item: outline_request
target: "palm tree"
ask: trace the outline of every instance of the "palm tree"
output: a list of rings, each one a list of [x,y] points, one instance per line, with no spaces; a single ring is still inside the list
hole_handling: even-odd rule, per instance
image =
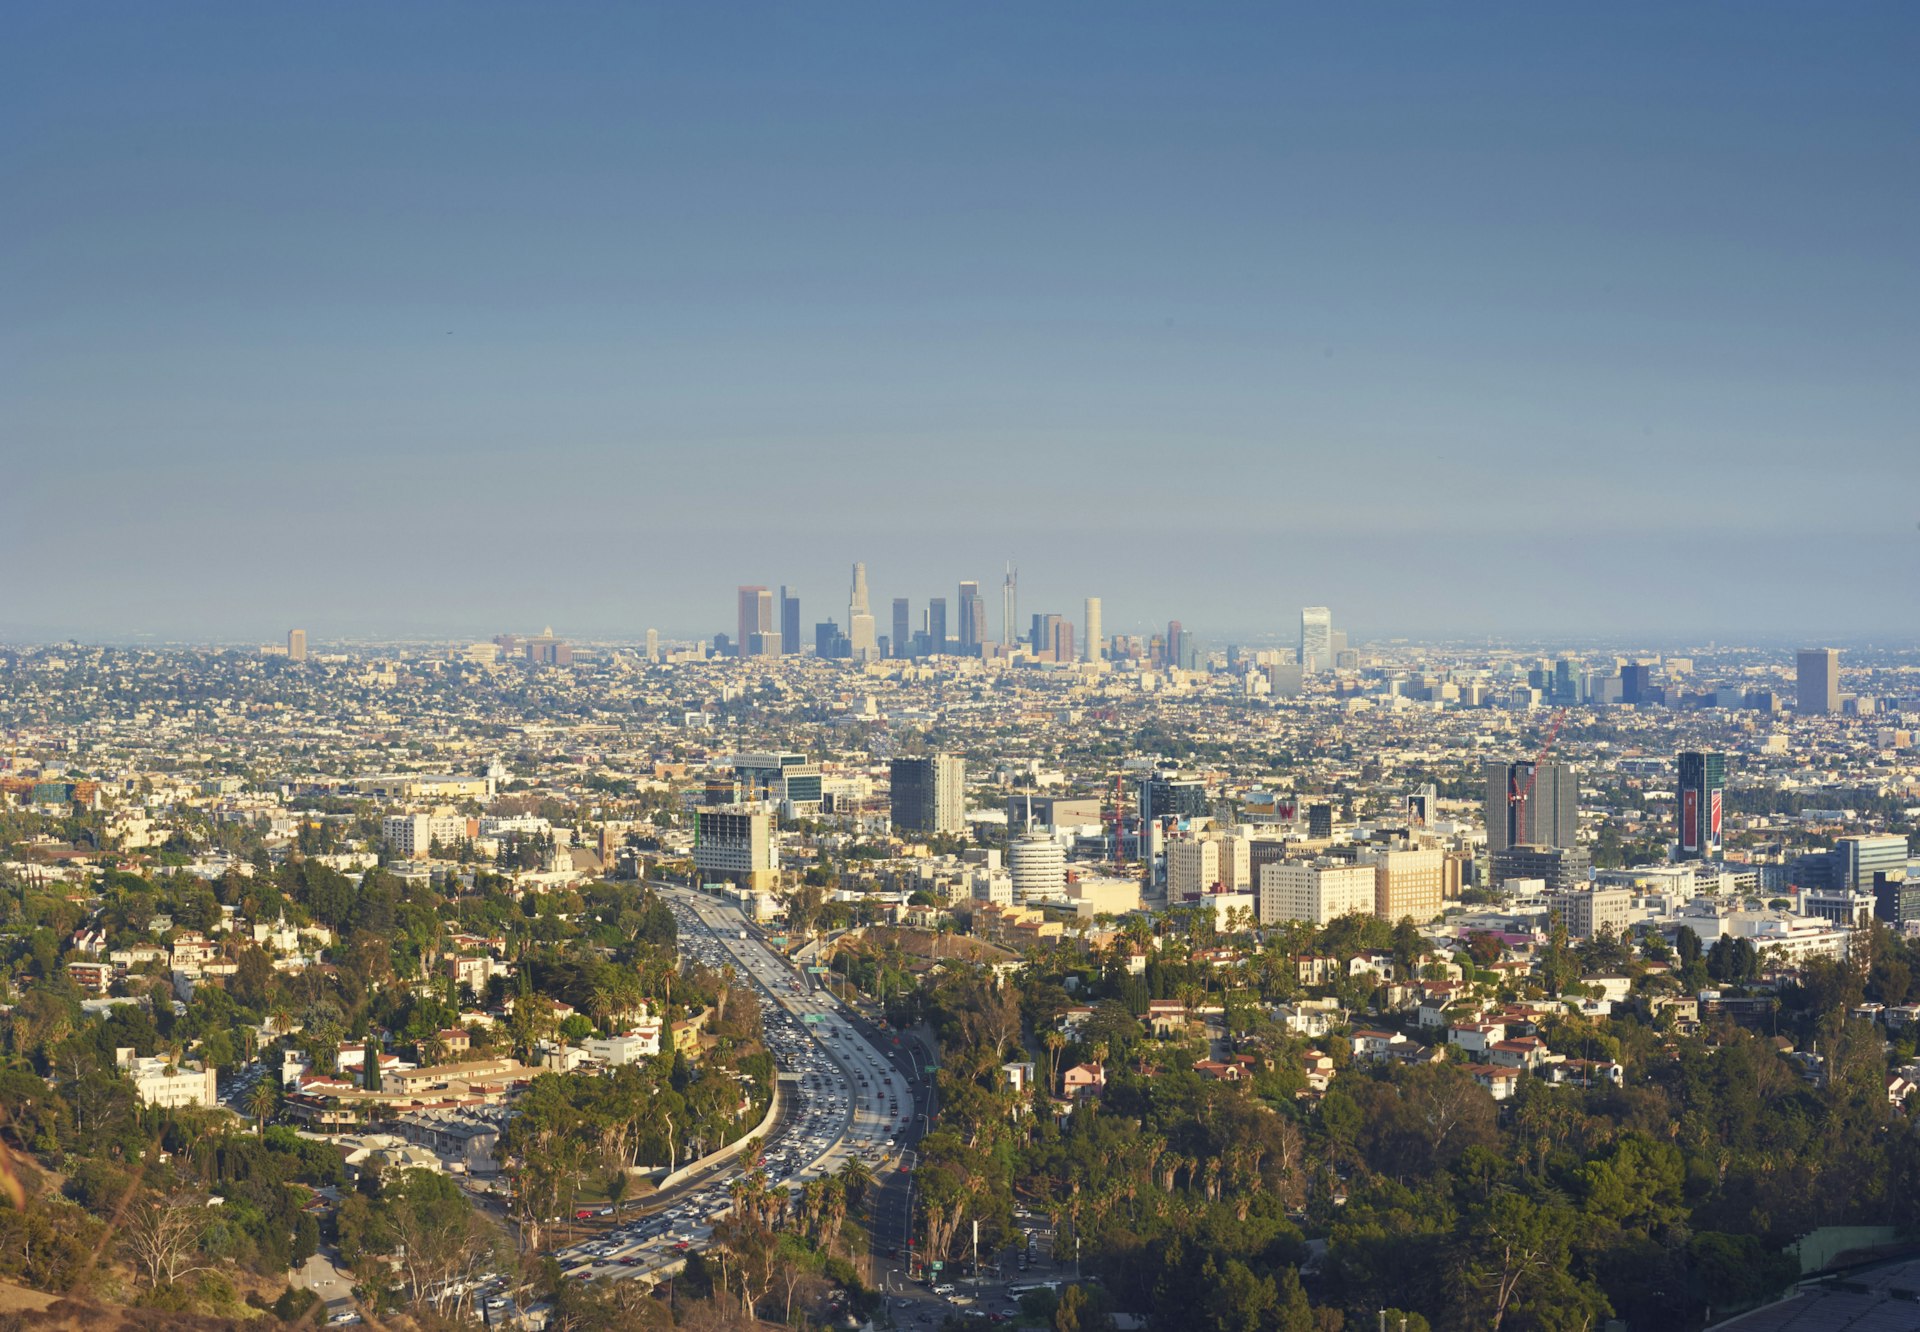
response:
[[[1042,1034],[1042,1043],[1048,1053],[1049,1069],[1048,1091],[1050,1095],[1057,1092],[1060,1056],[1067,1042],[1063,1033],[1057,1030],[1050,1029]]]
[[[605,987],[595,987],[592,991],[587,1008],[601,1031],[611,1034],[610,1017],[617,1010],[618,1004],[611,990]]]
[[[257,1121],[258,1135],[263,1139],[266,1120],[272,1115],[279,1103],[279,1090],[275,1080],[263,1076],[251,1089],[247,1102],[249,1112]]]
[[[842,1183],[848,1197],[856,1203],[862,1199],[874,1182],[874,1175],[866,1161],[857,1156],[850,1156],[843,1164],[836,1176]]]
[[[824,1182],[820,1227],[825,1248],[830,1257],[836,1252],[841,1231],[845,1221],[848,1202],[845,1184],[838,1176],[827,1178]]]

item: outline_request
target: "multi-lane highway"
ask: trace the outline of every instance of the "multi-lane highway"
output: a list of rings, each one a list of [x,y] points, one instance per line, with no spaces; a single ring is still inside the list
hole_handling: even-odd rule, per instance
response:
[[[865,1021],[767,947],[735,908],[695,892],[657,885],[678,920],[681,957],[713,967],[728,966],[753,984],[760,997],[765,1037],[781,1076],[783,1109],[763,1147],[763,1165],[771,1184],[797,1190],[806,1180],[835,1172],[856,1155],[883,1177],[903,1143],[917,1135],[923,1081],[898,1067],[914,1063],[896,1046],[884,1054],[875,1042],[880,1038]],[[712,1239],[713,1225],[731,1209],[730,1186],[745,1167],[730,1161],[674,1194],[665,1206],[555,1253],[570,1276],[622,1278],[660,1274]]]

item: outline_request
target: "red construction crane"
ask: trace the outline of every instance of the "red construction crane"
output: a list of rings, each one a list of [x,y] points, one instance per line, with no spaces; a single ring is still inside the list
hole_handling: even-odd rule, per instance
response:
[[[1534,790],[1540,766],[1547,760],[1566,716],[1566,709],[1560,709],[1554,714],[1544,739],[1531,766],[1524,791],[1516,790],[1515,783],[1510,780],[1508,798],[1513,813],[1514,845],[1526,844],[1526,811]]]

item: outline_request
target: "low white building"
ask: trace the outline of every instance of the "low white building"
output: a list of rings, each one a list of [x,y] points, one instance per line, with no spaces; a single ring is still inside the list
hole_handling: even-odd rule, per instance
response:
[[[116,1065],[134,1085],[136,1092],[144,1104],[165,1108],[192,1106],[211,1108],[217,1104],[216,1073],[212,1068],[198,1068],[164,1059],[138,1057],[130,1046],[116,1049]]]
[[[382,837],[392,855],[416,859],[426,857],[435,843],[450,848],[470,839],[474,832],[467,819],[454,815],[405,814],[385,816],[382,822]]]
[[[582,1041],[579,1046],[591,1058],[605,1065],[616,1066],[631,1064],[643,1058],[657,1057],[661,1051],[661,1027],[657,1024],[638,1026],[629,1032],[608,1038],[590,1038]]]

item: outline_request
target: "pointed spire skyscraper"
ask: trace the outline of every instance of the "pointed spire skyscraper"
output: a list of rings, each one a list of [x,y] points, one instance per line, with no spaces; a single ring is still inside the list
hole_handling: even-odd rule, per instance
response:
[[[1010,648],[1017,640],[1017,570],[1009,560],[1002,590],[1002,648]]]
[[[848,636],[853,660],[864,662],[878,659],[878,650],[875,623],[871,611],[864,563],[856,562],[853,567],[848,613]]]

